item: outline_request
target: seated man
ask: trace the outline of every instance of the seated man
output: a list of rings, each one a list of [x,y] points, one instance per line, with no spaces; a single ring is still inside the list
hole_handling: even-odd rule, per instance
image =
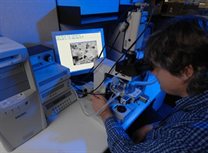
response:
[[[108,138],[108,143],[111,153],[132,153],[136,152],[159,153],[171,153],[175,152],[179,153],[184,152],[208,152],[208,29],[208,22],[205,18],[193,16],[185,16],[183,17],[178,17],[165,24],[165,26],[158,31],[151,35],[147,42],[144,54],[145,54],[145,59],[153,68],[152,72],[157,78],[163,90],[167,93],[181,97],[182,98],[176,101],[176,105],[173,112],[157,124],[155,124],[143,127],[138,134],[138,143],[134,142],[116,120],[108,106],[100,115],[105,124]],[[105,98],[101,96],[92,96],[92,102],[94,110],[97,112],[106,102]]]

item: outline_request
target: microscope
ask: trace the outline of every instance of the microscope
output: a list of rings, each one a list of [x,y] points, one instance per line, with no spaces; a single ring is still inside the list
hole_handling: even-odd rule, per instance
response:
[[[163,101],[165,94],[160,88],[160,86],[157,80],[154,75],[150,71],[151,67],[143,61],[143,51],[137,51],[137,41],[139,37],[143,34],[144,30],[141,32],[140,28],[141,24],[142,16],[143,5],[140,6],[128,13],[128,17],[127,20],[128,26],[125,33],[123,50],[124,54],[119,58],[122,60],[113,61],[107,58],[103,59],[98,59],[95,63],[96,68],[94,72],[94,91],[99,94],[100,93],[106,95],[107,102],[106,106],[108,105],[112,110],[117,119],[122,125],[124,129],[127,129],[130,125],[148,106],[152,105],[153,109],[157,110],[161,105]],[[101,113],[103,109],[102,109],[96,113],[98,114]]]

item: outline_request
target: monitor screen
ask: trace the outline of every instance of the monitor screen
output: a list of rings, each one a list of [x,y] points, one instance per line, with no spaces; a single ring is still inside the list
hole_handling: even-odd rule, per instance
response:
[[[91,68],[92,68],[94,64],[94,60],[99,56],[102,50],[104,51],[100,57],[105,57],[106,53],[104,46],[104,35],[102,27],[97,29],[93,29],[75,30],[65,31],[53,32],[52,34],[56,57],[57,62],[66,67],[70,69],[71,75],[77,75],[85,73],[88,73]]]

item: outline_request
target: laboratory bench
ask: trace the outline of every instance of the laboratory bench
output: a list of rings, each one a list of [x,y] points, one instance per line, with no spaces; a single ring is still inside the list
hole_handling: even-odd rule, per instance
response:
[[[77,101],[70,105],[60,113],[56,117],[47,127],[38,134],[14,150],[10,153],[101,153],[105,152],[108,147],[107,144],[107,137],[104,125],[100,119],[94,115],[91,115],[92,109],[90,100],[88,96],[87,97],[81,98]],[[153,84],[149,85],[145,87],[143,93],[149,97],[146,102],[138,101],[135,108],[123,119],[122,127],[126,130],[131,127],[129,126],[150,106],[156,110],[161,106],[164,96],[164,92],[158,90],[160,87],[157,81]],[[7,153],[7,152],[0,142],[0,153]],[[156,78],[152,75],[149,75],[149,80],[153,80]]]
[[[57,115],[57,118],[52,122],[42,131],[14,150],[10,153],[102,153],[106,150],[107,146],[107,138],[104,126],[99,119],[85,115],[81,109],[79,101],[77,101],[72,104]],[[0,153],[7,153],[7,152],[0,142]],[[80,99],[80,101],[89,100],[85,98],[84,99]]]

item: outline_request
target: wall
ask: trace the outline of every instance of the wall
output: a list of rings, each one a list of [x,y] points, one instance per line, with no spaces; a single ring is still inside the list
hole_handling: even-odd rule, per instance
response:
[[[39,44],[46,44],[51,47],[52,43],[51,32],[54,31],[58,31],[58,23],[56,7],[56,0],[0,0],[0,35],[2,35],[10,38],[18,42],[23,44],[28,47],[29,46],[31,46]]]

